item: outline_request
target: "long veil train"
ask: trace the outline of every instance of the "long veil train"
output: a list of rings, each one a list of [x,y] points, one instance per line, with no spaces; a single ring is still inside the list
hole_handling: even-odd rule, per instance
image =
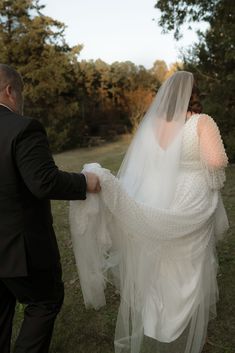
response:
[[[112,281],[120,291],[121,301],[117,320],[115,336],[115,353],[163,353],[199,353],[204,344],[209,316],[216,316],[215,305],[218,295],[216,279],[217,265],[215,250],[215,235],[220,237],[229,226],[219,190],[222,186],[225,178],[223,169],[208,171],[206,165],[201,159],[202,154],[196,140],[195,129],[199,116],[195,116],[185,123],[186,114],[193,84],[193,74],[183,71],[175,74],[163,84],[141,124],[129,148],[116,178],[107,170],[96,164],[85,165],[84,169],[96,173],[100,179],[102,191],[99,195],[88,195],[86,202],[72,201],[70,207],[70,220],[74,251],[78,268],[85,304],[96,308],[105,305],[105,288],[106,280]],[[209,178],[213,179],[214,186],[210,184]]]

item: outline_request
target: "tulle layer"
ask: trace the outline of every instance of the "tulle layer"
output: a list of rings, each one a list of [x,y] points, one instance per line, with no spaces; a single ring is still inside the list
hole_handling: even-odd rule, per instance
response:
[[[71,231],[85,304],[97,309],[105,304],[104,292],[106,280],[113,282],[120,292],[121,300],[115,334],[115,353],[161,352],[199,353],[205,339],[207,325],[210,315],[215,316],[215,305],[218,295],[216,280],[217,264],[215,253],[215,214],[220,215],[223,226],[217,229],[217,233],[221,235],[227,228],[227,217],[218,206],[221,200],[218,192],[209,189],[202,169],[195,170],[189,175],[187,168],[183,168],[177,183],[176,195],[170,209],[164,210],[148,207],[145,203],[136,202],[123,188],[120,182],[107,170],[95,164],[85,166],[85,169],[96,173],[100,179],[102,191],[99,195],[88,195],[86,202],[78,201],[71,202],[70,215]]]

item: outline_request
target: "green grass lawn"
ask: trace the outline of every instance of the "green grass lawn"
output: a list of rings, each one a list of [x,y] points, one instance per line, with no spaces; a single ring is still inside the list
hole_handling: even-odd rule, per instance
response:
[[[57,319],[50,353],[113,353],[113,339],[119,299],[113,288],[107,287],[107,306],[98,311],[92,310],[86,310],[84,306],[74,259],[69,231],[68,214],[68,202],[60,201],[53,201],[52,206],[54,218],[54,223],[62,258],[63,276],[65,284],[65,301],[61,312]],[[218,311],[217,319],[211,322],[208,334],[208,342],[202,353],[235,353],[235,250],[235,166],[227,168],[227,182],[223,191],[223,195],[231,226],[227,238],[220,243],[218,250],[220,263],[220,272],[218,277],[220,293],[220,300],[217,307]],[[62,169],[69,171],[80,171],[83,164],[96,161],[113,172],[117,171],[122,159],[128,143],[128,138],[123,138],[122,140],[96,148],[80,149],[55,155],[56,164]],[[22,309],[19,305],[15,321],[14,337],[16,336],[22,316]]]

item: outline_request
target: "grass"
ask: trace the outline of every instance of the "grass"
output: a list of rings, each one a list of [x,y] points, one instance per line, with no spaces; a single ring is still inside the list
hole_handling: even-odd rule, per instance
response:
[[[113,340],[117,311],[119,304],[119,299],[113,288],[107,287],[107,305],[98,311],[85,309],[80,288],[69,232],[68,213],[68,202],[62,201],[52,201],[55,228],[61,253],[66,296],[62,310],[56,322],[51,348],[51,353],[113,353]],[[218,251],[220,266],[220,271],[218,278],[220,293],[220,300],[217,307],[218,317],[210,323],[208,334],[208,342],[204,348],[203,353],[235,353],[235,303],[234,299],[235,293],[235,185],[235,166],[227,168],[227,182],[223,191],[223,195],[231,226],[227,238],[219,244]],[[122,140],[96,148],[80,149],[66,152],[55,156],[56,163],[62,169],[69,171],[80,171],[83,164],[96,161],[113,172],[117,171],[126,149],[128,142],[128,138],[123,138]],[[23,311],[19,305],[15,319],[14,338],[16,337],[22,317]]]

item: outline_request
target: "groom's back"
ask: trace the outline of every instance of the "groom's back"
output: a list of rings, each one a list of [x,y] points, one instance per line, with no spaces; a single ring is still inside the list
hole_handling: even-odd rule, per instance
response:
[[[0,178],[0,186],[1,190],[4,189],[4,185],[8,185],[16,184],[18,181],[17,169],[15,168],[14,159],[14,144],[16,141],[17,137],[24,129],[27,125],[29,123],[30,119],[22,117],[12,112],[3,106],[0,106],[0,148],[1,152],[0,157],[0,171],[1,169]],[[7,190],[4,191],[7,192]]]
[[[49,200],[41,200],[34,196],[27,187],[21,176],[17,165],[16,156],[17,143],[22,137],[25,130],[34,119],[23,117],[12,112],[3,106],[0,106],[0,175],[0,277],[13,277],[26,275],[28,271],[28,265],[44,267],[47,268],[50,262],[58,260],[59,255],[52,224],[52,219]]]

